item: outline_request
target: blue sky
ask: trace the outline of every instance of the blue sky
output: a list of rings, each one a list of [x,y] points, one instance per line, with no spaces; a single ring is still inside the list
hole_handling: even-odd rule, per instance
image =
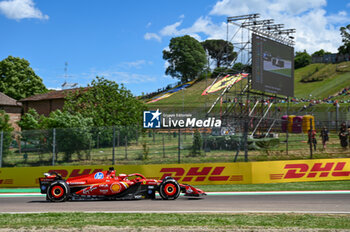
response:
[[[341,43],[341,38],[339,34],[339,27],[350,24],[350,0],[239,0],[187,0],[167,1],[157,0],[149,1],[83,0],[0,0],[0,60],[10,55],[27,59],[37,74],[41,77],[48,88],[59,89],[65,80],[70,83],[77,83],[81,86],[86,86],[97,75],[122,83],[136,95],[154,91],[158,88],[164,87],[168,84],[175,83],[175,79],[165,75],[166,62],[162,58],[162,50],[166,49],[172,37],[188,34],[201,41],[208,39],[226,39],[226,17],[251,13],[261,13],[263,19],[274,18],[276,23],[284,23],[286,28],[296,28],[296,51],[305,49],[310,53],[322,48],[328,51],[335,52]],[[67,80],[64,75],[65,62],[68,62]]]

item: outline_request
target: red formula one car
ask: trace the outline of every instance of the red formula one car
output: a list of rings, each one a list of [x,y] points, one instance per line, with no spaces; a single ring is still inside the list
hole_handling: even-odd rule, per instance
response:
[[[162,180],[148,179],[142,175],[137,173],[128,175],[122,174],[116,176],[114,168],[110,168],[108,171],[104,171],[77,177],[69,178],[65,181],[57,172],[49,173],[44,173],[45,177],[39,178],[41,193],[46,195],[48,200],[54,202],[60,202],[72,199],[114,199],[112,200],[152,199],[156,199],[156,192],[158,192],[161,198],[165,200],[173,200],[178,198],[181,193],[185,193],[185,196],[192,197],[202,197],[206,195],[203,191],[192,186],[184,184],[179,184],[177,181],[170,177],[166,177]]]

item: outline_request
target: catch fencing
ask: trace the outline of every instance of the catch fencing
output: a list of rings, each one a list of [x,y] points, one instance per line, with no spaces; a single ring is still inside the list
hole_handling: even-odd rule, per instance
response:
[[[21,167],[67,165],[103,165],[126,164],[137,165],[146,164],[183,163],[204,163],[227,162],[283,160],[315,158],[350,158],[349,147],[345,148],[341,147],[337,131],[330,131],[327,147],[323,148],[319,132],[321,128],[316,124],[316,133],[317,145],[316,150],[308,144],[308,135],[304,133],[286,133],[281,131],[281,119],[271,127],[271,123],[261,122],[259,128],[253,133],[248,121],[246,131],[243,123],[239,123],[232,127],[222,127],[218,129],[196,129],[192,128],[180,129],[143,129],[139,127],[117,127],[83,128],[58,128],[43,130],[27,130],[9,133],[1,132],[0,141],[0,167]]]

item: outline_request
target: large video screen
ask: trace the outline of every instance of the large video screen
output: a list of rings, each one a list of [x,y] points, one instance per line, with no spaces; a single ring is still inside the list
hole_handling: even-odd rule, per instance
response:
[[[266,38],[259,35],[253,34],[252,39],[252,88],[258,90],[271,93],[293,97],[294,95],[294,48]]]

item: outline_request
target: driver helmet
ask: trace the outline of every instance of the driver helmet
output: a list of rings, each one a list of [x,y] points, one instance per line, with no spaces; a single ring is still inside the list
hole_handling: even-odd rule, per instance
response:
[[[107,172],[107,176],[109,176],[113,178],[114,176],[115,178],[115,172],[114,167],[110,167],[108,171]]]

